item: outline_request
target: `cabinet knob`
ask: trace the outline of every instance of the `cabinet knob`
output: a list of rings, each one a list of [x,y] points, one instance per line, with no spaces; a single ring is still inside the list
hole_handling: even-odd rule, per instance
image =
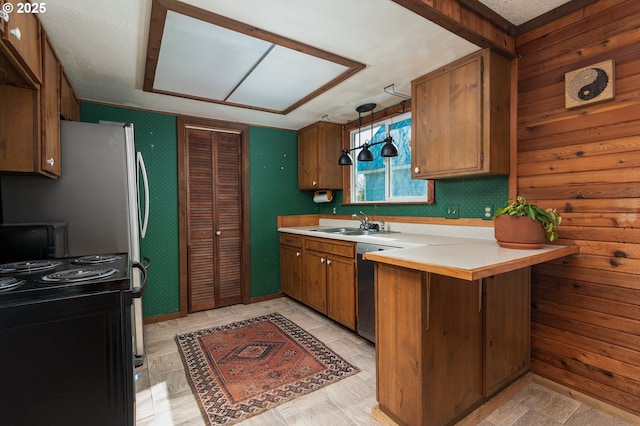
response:
[[[315,181],[313,181],[312,184],[315,188],[317,186],[317,182]]]
[[[416,166],[414,169],[414,173],[420,173],[420,168]]]
[[[323,263],[325,263],[325,258],[321,257],[323,258],[320,258],[320,262]]]
[[[18,40],[22,39],[21,38],[21,32],[19,28],[20,27],[15,27],[17,28],[14,28],[9,31],[11,35],[13,35]]]
[[[221,235],[221,231],[219,230],[215,232],[216,236],[220,236]]]
[[[328,264],[326,265],[331,265],[332,261],[331,263],[331,260],[328,259],[326,263]]]
[[[51,159],[46,160],[47,164],[50,164],[48,165],[53,166],[55,162],[53,158],[49,158]]]
[[[298,251],[296,251],[296,255],[297,257],[301,256],[301,253]]]

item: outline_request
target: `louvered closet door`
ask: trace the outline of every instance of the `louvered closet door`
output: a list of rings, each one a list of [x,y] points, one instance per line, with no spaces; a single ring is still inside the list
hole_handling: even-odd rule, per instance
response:
[[[188,165],[186,169],[187,175],[188,204],[187,211],[189,312],[194,312],[238,303],[242,303],[241,286],[241,178],[240,135],[232,133],[187,129],[186,146]]]

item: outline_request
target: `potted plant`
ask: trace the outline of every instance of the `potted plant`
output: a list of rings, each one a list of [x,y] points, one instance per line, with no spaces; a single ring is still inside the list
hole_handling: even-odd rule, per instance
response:
[[[501,208],[494,213],[494,236],[501,247],[531,249],[543,247],[546,241],[554,241],[559,237],[555,229],[561,222],[561,215],[554,209],[543,209],[529,202],[523,196],[519,196],[514,200],[510,200]]]

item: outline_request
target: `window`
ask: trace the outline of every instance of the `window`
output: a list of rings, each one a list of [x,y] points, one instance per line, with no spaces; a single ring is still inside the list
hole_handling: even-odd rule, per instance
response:
[[[383,158],[380,154],[383,144],[376,145],[370,148],[375,160],[371,162],[358,162],[357,157],[359,150],[354,151],[353,166],[351,166],[351,203],[392,203],[427,202],[428,185],[426,180],[411,180],[411,150],[410,146],[411,130],[411,113],[407,113],[373,124],[365,125],[366,119],[362,123],[362,128],[350,132],[351,148],[361,145],[365,142],[373,143],[381,141],[390,133],[398,150],[398,157]]]

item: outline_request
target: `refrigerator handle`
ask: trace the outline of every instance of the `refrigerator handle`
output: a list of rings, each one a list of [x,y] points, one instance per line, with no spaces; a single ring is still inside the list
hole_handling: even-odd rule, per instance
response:
[[[143,293],[146,288],[147,282],[148,281],[147,268],[140,263],[135,261],[133,261],[131,265],[134,268],[139,269],[142,273],[143,278],[142,279],[142,284],[138,290],[134,290],[132,294],[133,299],[134,298],[141,298]]]
[[[145,203],[144,208],[144,219],[142,218],[140,208],[140,194],[138,188],[138,203],[139,223],[141,230],[141,238],[145,238],[148,223],[149,213],[149,203],[150,205],[149,192],[148,179],[146,169],[142,155],[140,152],[137,152],[137,162],[138,170],[141,171],[144,189],[144,199]]]

